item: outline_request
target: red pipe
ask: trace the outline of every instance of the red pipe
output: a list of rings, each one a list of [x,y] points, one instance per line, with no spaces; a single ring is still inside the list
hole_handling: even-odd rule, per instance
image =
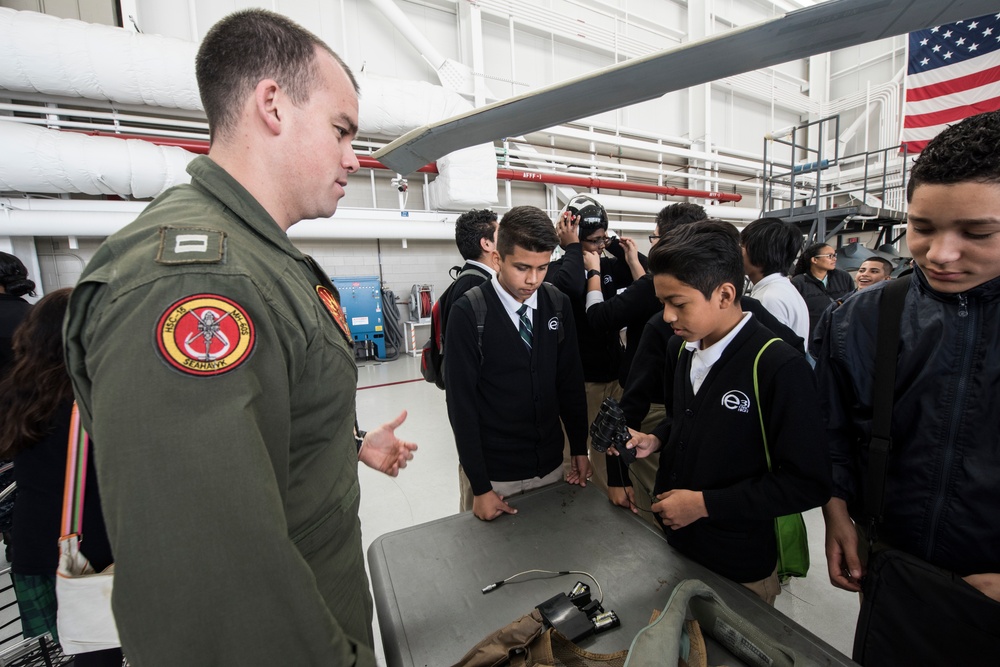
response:
[[[661,186],[583,176],[576,176],[505,169],[497,169],[497,178],[502,180],[523,181],[560,185],[569,185],[588,188],[600,188],[674,196],[712,199],[721,202],[739,202],[742,198],[740,194],[704,191],[668,186]],[[179,147],[196,154],[208,154],[209,143],[204,140],[184,139],[125,134],[102,131],[88,131],[87,135],[144,140],[159,145]],[[389,169],[373,157],[358,155],[358,160],[361,167],[375,169]],[[439,173],[436,164],[428,164],[416,171],[424,173]]]
[[[498,168],[497,173],[499,179],[538,182],[549,184],[572,185],[589,188],[602,188],[686,197],[694,197],[712,199],[722,202],[740,202],[743,196],[736,194],[704,191],[668,186],[661,186],[623,181],[596,178],[592,177],[519,171]]]

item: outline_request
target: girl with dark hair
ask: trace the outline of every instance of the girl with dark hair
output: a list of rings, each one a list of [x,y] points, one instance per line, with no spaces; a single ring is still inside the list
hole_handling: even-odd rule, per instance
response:
[[[854,281],[850,274],[845,271],[836,268],[837,255],[833,247],[821,241],[806,247],[797,260],[791,282],[801,294],[808,308],[810,322],[809,339],[811,339],[815,327],[825,310],[833,303],[841,299],[854,290]]]
[[[0,458],[13,459],[17,493],[14,511],[13,534],[15,545],[11,570],[24,637],[33,637],[49,632],[57,642],[55,582],[58,559],[58,542],[73,394],[62,351],[62,327],[71,289],[61,289],[46,295],[29,312],[13,337],[13,362],[0,386]],[[92,454],[88,462],[81,548],[97,572],[102,571],[113,561],[102,517]],[[77,654],[74,664],[80,667],[122,664],[120,649]]]

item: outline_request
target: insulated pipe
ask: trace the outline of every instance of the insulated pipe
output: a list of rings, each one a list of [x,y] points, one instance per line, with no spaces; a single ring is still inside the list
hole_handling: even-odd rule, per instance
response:
[[[534,182],[590,188],[601,188],[684,197],[704,198],[724,202],[738,202],[742,200],[742,195],[735,193],[724,193],[673,187],[597,178],[512,170],[508,169],[497,169],[497,179],[504,180]],[[128,139],[144,139],[155,144],[180,147],[193,153],[206,154],[208,150],[208,143],[204,141],[172,138],[148,137],[137,135],[123,135],[110,132],[91,132],[87,134]],[[360,166],[364,168],[379,169],[389,169],[384,164],[369,156],[358,156]],[[437,173],[436,165],[431,164],[416,170],[425,173]]]

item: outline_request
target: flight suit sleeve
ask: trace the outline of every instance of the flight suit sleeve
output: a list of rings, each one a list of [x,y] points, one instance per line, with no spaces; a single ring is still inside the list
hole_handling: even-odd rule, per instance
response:
[[[290,391],[314,341],[294,320],[289,310],[262,294],[248,276],[214,276],[190,271],[144,283],[126,292],[114,293],[108,284],[84,281],[74,292],[66,328],[67,359],[84,419],[92,434],[104,512],[116,566],[113,608],[127,657],[137,667],[217,664],[250,665],[375,665],[369,638],[348,636],[330,613],[312,570],[289,535],[286,511],[291,419]],[[240,308],[246,317],[240,329],[224,328],[227,365],[225,372],[199,375],[175,366],[163,344],[167,313],[186,296],[207,294],[225,298]],[[177,342],[198,346],[197,336]],[[349,515],[354,505],[334,511]]]

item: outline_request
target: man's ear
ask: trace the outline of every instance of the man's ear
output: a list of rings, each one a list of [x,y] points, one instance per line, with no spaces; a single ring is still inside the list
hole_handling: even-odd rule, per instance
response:
[[[281,130],[282,115],[280,107],[284,97],[283,92],[277,82],[272,79],[265,79],[258,82],[254,92],[254,109],[256,117],[275,135],[280,134]]]

